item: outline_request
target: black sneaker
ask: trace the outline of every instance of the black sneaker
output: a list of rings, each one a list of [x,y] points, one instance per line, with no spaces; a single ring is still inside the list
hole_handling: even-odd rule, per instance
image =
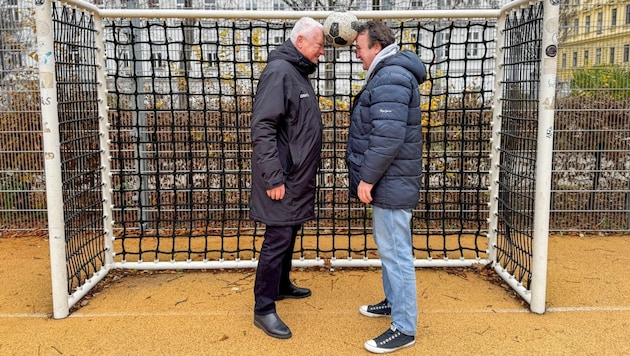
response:
[[[412,346],[415,342],[415,337],[413,336],[407,335],[397,330],[396,331],[393,326],[382,334],[374,339],[368,341],[363,345],[367,350],[373,353],[378,353],[380,354],[393,352],[402,348]]]
[[[364,305],[360,306],[359,310],[362,315],[370,317],[387,317],[391,315],[391,307],[387,299],[385,299],[377,304],[369,305]]]

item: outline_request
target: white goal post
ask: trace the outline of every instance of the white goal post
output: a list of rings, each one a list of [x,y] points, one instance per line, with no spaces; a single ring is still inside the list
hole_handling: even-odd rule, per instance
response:
[[[191,99],[184,104],[172,95],[167,102],[159,98],[161,93],[131,95],[116,92],[119,107],[130,100],[133,110],[114,113],[108,104],[112,99],[108,87],[108,51],[128,45],[132,55],[114,63],[131,62],[119,82],[139,85],[133,69],[137,66],[154,66],[162,57],[135,58],[130,43],[106,44],[107,24],[119,21],[131,23],[137,19],[210,19],[231,21],[294,20],[304,16],[323,20],[331,11],[261,11],[102,9],[80,0],[36,0],[37,34],[50,247],[54,318],[63,318],[69,315],[71,308],[113,269],[199,269],[256,267],[256,226],[240,235],[241,219],[234,224],[238,227],[206,229],[206,235],[216,232],[223,237],[221,244],[244,241],[251,246],[244,250],[198,250],[192,245],[202,239],[190,232],[187,250],[180,250],[176,236],[165,236],[170,251],[160,251],[160,228],[134,227],[114,220],[118,215],[123,219],[149,205],[151,199],[127,190],[126,185],[142,185],[153,179],[160,184],[160,178],[132,177],[126,181],[117,176],[125,174],[122,163],[134,154],[137,165],[147,163],[154,143],[146,141],[149,134],[159,136],[158,132],[140,132],[134,129],[149,122],[156,126],[160,115],[185,116],[192,121],[197,113],[173,110],[176,105],[193,106],[196,102]],[[487,175],[477,180],[489,183],[473,194],[487,198],[487,224],[476,231],[484,240],[475,239],[471,246],[447,246],[451,241],[468,239],[470,224],[462,223],[463,227],[441,232],[443,246],[432,251],[430,232],[426,236],[427,245],[418,249],[427,256],[415,260],[416,267],[463,267],[475,264],[492,264],[495,271],[527,302],[534,313],[545,313],[546,285],[556,71],[558,4],[552,0],[531,1],[519,0],[496,10],[470,10],[352,11],[360,19],[380,19],[404,22],[474,20],[474,27],[490,20],[496,37],[488,40],[494,53],[491,90],[485,91],[483,82],[476,100],[483,103],[490,95],[491,109],[479,109],[479,117],[491,116]],[[320,249],[310,255],[307,249],[294,262],[294,266],[366,267],[380,265],[380,261],[350,246],[338,258],[333,247]],[[449,45],[461,45],[452,39],[448,27],[435,26],[442,39],[423,47],[415,34],[408,45],[429,52],[444,52],[440,58],[447,59]],[[350,225],[359,221],[353,214],[365,214],[353,207],[341,227],[325,227],[328,235],[340,230],[349,246],[355,238]],[[113,132],[113,116],[120,121],[127,114],[133,125],[124,129],[137,148],[125,150],[126,142],[118,141],[122,131]],[[218,95],[196,95],[207,109],[209,99],[218,101],[217,115],[230,115],[223,105],[222,78],[218,78]],[[247,188],[242,186],[233,195],[228,187],[215,187],[223,178],[206,189],[207,196],[245,196]],[[65,22],[86,28],[81,40],[54,31],[62,31]],[[461,208],[445,208],[444,216],[471,214],[470,202],[464,201]],[[477,38],[466,38],[462,46],[467,56],[477,56]],[[119,210],[115,203],[126,199],[141,206],[128,212]],[[208,214],[231,216],[232,202],[226,198],[226,204]],[[430,108],[440,81],[437,77],[427,95]],[[150,80],[172,83],[172,77],[150,74]],[[456,95],[464,101],[469,83],[465,81]],[[245,83],[255,83],[256,67],[247,68],[251,72]],[[252,65],[233,58],[229,68]],[[127,251],[132,244],[148,246],[147,250]],[[196,142],[191,138],[185,142],[165,143],[174,147]],[[191,182],[195,172],[177,172],[183,176]],[[148,118],[142,113],[145,106],[155,108]],[[451,187],[442,194],[465,195]],[[138,220],[143,224],[156,212],[152,211]],[[225,139],[234,133],[215,130]],[[524,149],[519,140],[536,144]],[[77,205],[80,199],[91,202],[82,208]],[[169,110],[157,111],[158,105],[170,105]],[[177,151],[175,155],[195,155],[191,148],[188,153]],[[167,66],[162,69],[174,75],[177,70]],[[340,176],[345,172],[333,170],[329,176]],[[199,43],[190,47],[200,51],[205,44]],[[316,78],[322,89],[327,78]],[[333,97],[333,108],[344,105]],[[334,114],[343,115],[345,109],[332,109]],[[529,73],[527,78],[517,76],[524,69]],[[534,205],[518,201],[522,195]],[[337,185],[324,191],[333,195]],[[445,173],[431,182],[450,177]],[[331,215],[342,215],[333,206]],[[429,232],[430,216],[424,215]],[[203,86],[215,78],[202,79]],[[232,171],[225,169],[222,173],[231,177]],[[242,156],[229,159],[236,161],[247,158]],[[236,106],[244,98],[236,96]],[[215,66],[211,61],[200,66]],[[319,230],[317,223],[308,229]],[[78,107],[82,117],[75,117]],[[190,213],[192,226],[195,211]],[[112,156],[120,158],[112,164]],[[488,245],[479,247],[479,240]],[[117,28],[121,34],[128,29]],[[87,122],[75,123],[87,117]],[[330,252],[333,257],[321,257]],[[196,260],[192,255],[204,255]]]

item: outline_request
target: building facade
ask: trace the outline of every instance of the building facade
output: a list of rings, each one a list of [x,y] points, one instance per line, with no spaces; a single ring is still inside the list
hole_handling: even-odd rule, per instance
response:
[[[609,66],[623,68],[630,68],[630,0],[615,1],[576,0],[561,5],[561,29],[559,33],[559,44],[558,75],[560,88],[566,91],[570,89],[573,72],[578,69],[599,66]]]

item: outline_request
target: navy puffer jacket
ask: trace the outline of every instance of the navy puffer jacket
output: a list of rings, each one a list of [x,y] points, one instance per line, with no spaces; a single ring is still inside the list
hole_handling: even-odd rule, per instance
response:
[[[416,207],[418,203],[422,169],[421,115],[419,86],[426,78],[425,66],[415,53],[408,51],[401,51],[378,62],[372,72],[371,78],[367,78],[367,83],[355,99],[352,110],[346,158],[350,175],[350,192],[352,197],[357,197],[357,186],[361,180],[374,185],[372,192],[372,204],[381,208],[396,209],[411,209]]]
[[[290,41],[287,41],[269,54],[268,62],[260,78],[254,103],[251,132],[253,150],[251,163],[252,171],[252,189],[250,199],[250,219],[274,226],[294,226],[314,218],[314,208],[316,173],[319,166],[322,146],[322,122],[318,101],[308,76],[316,70],[317,65],[306,58],[296,49]],[[285,184],[285,197],[280,200],[273,200],[267,196],[266,190]]]

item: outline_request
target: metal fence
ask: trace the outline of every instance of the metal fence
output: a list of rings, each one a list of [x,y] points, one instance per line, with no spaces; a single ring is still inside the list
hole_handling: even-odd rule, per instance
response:
[[[630,1],[606,2],[600,0],[599,4],[580,5],[567,3],[561,6],[558,64],[558,81],[554,141],[554,160],[550,230],[558,232],[627,232],[630,228],[630,117],[629,73],[630,69]],[[46,229],[46,208],[41,140],[41,120],[39,104],[39,81],[47,78],[39,78],[36,69],[35,42],[34,38],[35,26],[31,3],[0,0],[0,237],[15,234],[33,234]]]
[[[582,5],[578,2],[569,2],[560,7],[560,20],[558,64],[558,87],[556,102],[553,175],[552,182],[552,204],[551,229],[558,231],[609,232],[630,230],[630,0],[620,1],[601,1]]]
[[[46,229],[46,207],[41,136],[41,123],[39,91],[39,80],[36,67],[33,11],[30,2],[23,2],[0,0],[0,235],[24,231],[32,234],[37,230]]]

